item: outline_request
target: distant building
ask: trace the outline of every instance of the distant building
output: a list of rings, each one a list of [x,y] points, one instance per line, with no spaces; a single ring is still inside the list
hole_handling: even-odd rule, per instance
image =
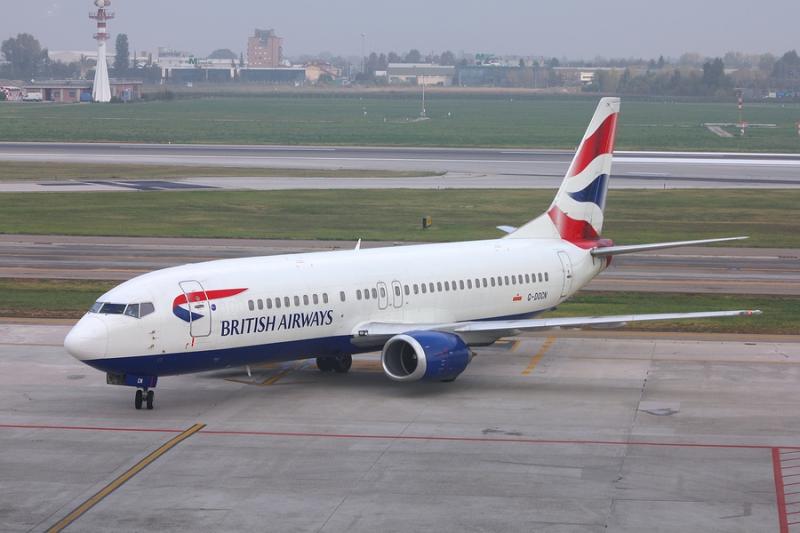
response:
[[[25,92],[30,93],[41,93],[42,101],[66,103],[87,102],[92,100],[93,82],[88,80],[45,80],[25,85]],[[110,79],[111,98],[117,98],[123,101],[133,101],[141,98],[141,91],[142,81]]]
[[[387,71],[388,82],[391,84],[403,84],[420,85],[424,84],[430,86],[436,85],[443,86],[448,86],[452,85],[455,74],[455,67],[434,64],[418,63],[389,63]]]
[[[554,67],[553,70],[562,78],[564,86],[586,86],[592,84],[598,72],[602,71],[612,73],[617,73],[621,75],[626,69],[622,67]]]
[[[253,36],[248,39],[247,62],[249,68],[276,68],[281,66],[283,39],[277,36],[274,30],[262,30],[256,29]]]
[[[329,63],[316,62],[318,63],[312,63],[305,66],[306,80],[311,83],[318,83],[321,77],[327,76],[334,80],[341,77],[341,69],[337,68]]]
[[[305,84],[306,78],[306,69],[301,67],[295,68],[253,68],[241,69],[239,72],[239,78],[242,82],[251,83],[259,83],[275,85],[293,85],[297,86]]]

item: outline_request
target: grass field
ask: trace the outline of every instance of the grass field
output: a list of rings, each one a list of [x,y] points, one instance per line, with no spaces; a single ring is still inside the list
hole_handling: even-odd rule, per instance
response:
[[[112,141],[117,142],[378,145],[442,146],[496,146],[546,148],[572,148],[577,144],[596,105],[597,97],[561,98],[551,96],[489,95],[468,97],[436,94],[427,99],[428,121],[415,121],[421,107],[416,95],[307,95],[215,98],[146,102],[122,105],[0,103],[0,141]],[[744,118],[751,123],[777,124],[775,129],[751,129],[745,138],[720,138],[701,125],[706,122],[733,123],[739,120],[735,103],[699,103],[651,102],[624,100],[618,134],[618,149],[798,152],[800,143],[795,124],[800,118],[800,104],[747,104]]]
[[[578,295],[546,316],[573,316],[610,315],[634,313],[679,312],[702,310],[762,309],[765,314],[756,317],[706,320],[659,322],[636,324],[628,328],[655,331],[681,331],[780,334],[796,334],[800,329],[800,298],[755,297],[751,296],[626,293],[586,293]],[[98,297],[113,286],[114,282],[11,279],[0,279],[0,289],[5,296],[0,302],[0,317],[51,318],[79,318]]]
[[[3,162],[0,166],[0,181],[22,181],[63,180],[75,179],[82,180],[133,179],[164,179],[188,177],[274,177],[411,177],[439,175],[431,172],[415,171],[360,170],[334,169],[330,170],[231,167],[175,166],[119,164],[90,164],[31,162]]]
[[[294,239],[412,241],[452,241],[498,237],[496,225],[520,225],[545,210],[553,196],[553,191],[527,190],[373,190],[359,191],[316,190],[310,191],[231,191],[72,193],[0,193],[0,233],[141,236],[283,238]],[[611,190],[609,195],[603,234],[621,244],[726,236],[749,235],[750,240],[734,244],[758,247],[800,247],[800,223],[797,208],[800,203],[800,190],[708,190]],[[433,216],[433,228],[421,230],[421,217]]]

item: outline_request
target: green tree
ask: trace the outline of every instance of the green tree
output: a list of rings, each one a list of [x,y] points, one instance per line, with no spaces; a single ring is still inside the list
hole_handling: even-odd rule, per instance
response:
[[[38,40],[31,35],[26,33],[18,34],[16,38],[10,38],[4,41],[0,49],[5,58],[11,65],[11,77],[27,80],[34,78],[42,69],[48,56],[47,50],[42,48]]]
[[[416,49],[411,49],[406,55],[404,59],[405,63],[417,63],[421,62],[422,57],[420,51]]]
[[[448,50],[441,54],[439,61],[441,65],[456,65],[456,59],[455,55],[452,51]]]
[[[130,63],[130,55],[128,38],[126,34],[119,34],[116,39],[116,53],[113,67],[116,75],[124,76],[128,72]]]
[[[790,88],[794,89],[800,87],[800,57],[796,51],[793,50],[786,53],[774,63],[771,77],[777,84],[783,88]]]

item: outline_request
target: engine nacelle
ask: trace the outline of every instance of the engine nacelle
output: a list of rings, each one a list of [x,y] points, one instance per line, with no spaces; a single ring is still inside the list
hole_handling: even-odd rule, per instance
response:
[[[471,359],[471,351],[461,338],[454,334],[434,331],[415,331],[397,335],[388,340],[384,346],[381,357],[383,369],[387,376],[396,381],[412,381],[423,380],[451,381],[465,370]]]

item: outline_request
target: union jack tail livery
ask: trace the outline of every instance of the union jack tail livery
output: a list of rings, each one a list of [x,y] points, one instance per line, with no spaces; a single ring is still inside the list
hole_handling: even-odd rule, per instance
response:
[[[511,238],[560,238],[584,248],[591,248],[597,246],[602,228],[606,196],[612,161],[617,120],[620,107],[620,99],[608,97],[601,99],[554,200],[546,214],[527,224],[511,234]]]

